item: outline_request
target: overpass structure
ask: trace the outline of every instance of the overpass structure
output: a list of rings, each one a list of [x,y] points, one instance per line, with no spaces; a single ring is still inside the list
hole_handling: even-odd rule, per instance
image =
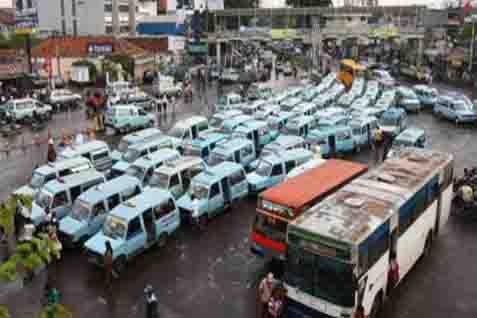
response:
[[[347,41],[365,43],[372,39],[397,37],[402,41],[415,40],[418,44],[418,65],[422,59],[423,45],[425,30],[422,26],[424,16],[427,10],[426,6],[372,6],[370,7],[342,7],[338,8],[322,7],[294,8],[266,9],[236,9],[218,10],[213,12],[215,32],[209,33],[207,41],[216,45],[217,59],[220,63],[221,46],[233,45],[234,41],[252,40],[266,42],[277,38],[298,39],[305,43],[321,48],[323,41],[334,39],[338,44]]]

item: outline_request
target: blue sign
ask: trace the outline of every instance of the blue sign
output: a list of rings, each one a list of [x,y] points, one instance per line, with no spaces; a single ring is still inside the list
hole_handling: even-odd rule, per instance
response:
[[[94,55],[102,55],[111,54],[113,51],[113,44],[109,43],[91,43],[89,44],[88,45],[88,53]]]

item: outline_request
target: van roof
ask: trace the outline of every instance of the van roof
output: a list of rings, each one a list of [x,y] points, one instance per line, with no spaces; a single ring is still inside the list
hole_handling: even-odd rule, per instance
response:
[[[170,142],[172,146],[172,143],[173,145],[172,138],[166,135],[162,135],[157,138],[156,138],[144,141],[145,142],[138,143],[130,146],[129,149],[141,150],[146,149],[152,146],[166,144],[164,143]]]
[[[146,139],[159,136],[163,134],[161,130],[156,128],[149,128],[125,135],[122,139],[131,144],[142,142]]]
[[[300,216],[290,224],[289,230],[297,230],[309,233],[318,233],[325,237],[352,245],[358,245],[400,209],[401,205],[412,197],[420,186],[428,181],[433,172],[437,168],[441,168],[448,164],[453,158],[452,154],[417,148],[404,148],[396,151],[396,157],[387,160],[376,168],[348,184]]]
[[[93,180],[100,178],[104,178],[104,174],[101,173],[95,170],[91,169],[74,174],[63,177],[59,179],[52,180],[46,183],[44,187],[49,191],[54,192],[58,192]]]
[[[297,148],[295,149],[291,149],[282,151],[278,151],[267,155],[262,159],[272,164],[273,164],[285,161],[283,160],[287,160],[291,159],[294,160],[302,158],[311,157],[313,157],[314,153],[309,150],[302,148]]]
[[[34,170],[43,175],[47,175],[54,172],[65,169],[72,168],[73,168],[77,166],[85,164],[89,164],[92,166],[90,161],[87,159],[83,157],[73,157],[75,158],[70,158],[57,161],[43,165]]]
[[[325,129],[314,129],[309,132],[308,136],[311,137],[315,136],[318,137],[325,137],[341,132],[351,131],[351,127],[347,126],[335,126]]]
[[[139,158],[132,164],[135,166],[147,168],[154,166],[159,163],[167,160],[171,160],[180,157],[180,153],[176,150],[165,148]]]
[[[250,120],[239,124],[241,125],[237,128],[243,128],[248,131],[258,129],[267,126],[267,122],[259,120]]]
[[[263,192],[259,195],[263,200],[267,200],[277,204],[286,206],[294,209],[299,208],[306,204],[315,198],[318,193],[325,193],[334,189],[347,182],[359,174],[363,173],[368,169],[367,165],[356,163],[350,161],[330,159],[318,166],[298,176],[290,178],[283,182]]]
[[[229,175],[238,171],[243,171],[242,165],[232,162],[224,161],[213,167],[209,167],[207,170],[202,172],[194,177],[193,180],[203,184],[212,184],[220,180]]]
[[[179,121],[173,126],[175,127],[184,128],[188,128],[192,126],[196,125],[200,123],[207,122],[207,118],[202,116],[193,116]]]
[[[93,204],[99,201],[107,198],[114,194],[121,192],[127,189],[131,189],[136,186],[140,185],[140,181],[136,178],[125,174],[89,189],[85,192],[80,195],[79,199]]]
[[[303,144],[305,142],[304,138],[300,136],[290,135],[281,135],[277,137],[277,139],[265,146],[264,149],[275,148],[275,146],[283,148],[285,148],[299,144]]]
[[[295,117],[291,119],[288,121],[286,126],[291,127],[297,127],[303,125],[314,122],[315,118],[312,116],[300,115],[302,116]]]
[[[217,153],[225,154],[229,154],[234,152],[248,145],[252,144],[252,143],[249,139],[243,138],[229,138],[227,139],[222,141],[218,143],[212,152]]]
[[[373,116],[369,116],[365,115],[364,116],[354,117],[349,123],[350,126],[361,126],[366,125],[375,121],[377,121],[377,118]]]
[[[111,211],[111,215],[115,215],[128,221],[136,217],[146,210],[159,204],[171,198],[172,198],[171,194],[167,191],[156,188],[148,188],[141,193],[131,198],[118,206]]]
[[[167,161],[161,166],[157,169],[155,170],[169,175],[198,164],[202,164],[204,163],[203,159],[197,156],[183,156],[176,159]]]
[[[70,149],[67,149],[62,152],[61,151],[60,157],[66,158],[70,158],[78,156],[82,154],[102,149],[107,148],[109,151],[109,147],[108,144],[103,141],[97,140],[93,140],[95,141],[90,141],[81,145],[77,145]]]
[[[211,144],[216,143],[226,138],[227,136],[221,133],[213,132],[207,132],[209,133],[204,133],[187,143],[193,146],[202,147],[206,147],[210,145]]]
[[[384,118],[395,118],[399,117],[405,113],[404,109],[393,107],[388,109],[382,114],[383,119]]]
[[[403,140],[413,142],[415,141],[422,136],[425,135],[425,131],[423,129],[415,127],[410,127],[408,128],[407,128],[399,134],[396,138],[396,140]]]

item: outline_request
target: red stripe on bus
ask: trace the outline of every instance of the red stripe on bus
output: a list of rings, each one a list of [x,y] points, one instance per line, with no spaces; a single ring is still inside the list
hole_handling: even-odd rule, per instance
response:
[[[286,251],[286,247],[287,247],[285,243],[275,241],[253,231],[252,231],[251,235],[251,239],[255,242],[261,245],[275,250],[279,252],[283,253]]]

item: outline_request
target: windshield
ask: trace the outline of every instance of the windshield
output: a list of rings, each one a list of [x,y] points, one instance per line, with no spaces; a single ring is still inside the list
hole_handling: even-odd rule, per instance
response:
[[[121,140],[117,148],[118,151],[122,153],[126,152],[130,144],[125,140]]]
[[[263,160],[261,160],[258,165],[256,171],[257,174],[265,177],[270,175],[272,169],[272,165],[268,162]]]
[[[31,179],[30,184],[31,187],[35,189],[36,189],[40,188],[43,184],[45,176],[37,172],[34,172]]]
[[[212,166],[218,165],[220,163],[226,161],[233,161],[233,160],[230,156],[228,159],[222,154],[212,152],[208,159],[208,164]]]
[[[397,123],[397,118],[385,117],[381,117],[379,121],[380,125],[385,126],[395,126]]]
[[[140,157],[140,153],[138,150],[132,149],[130,149],[124,153],[123,158],[126,162],[131,163],[133,162]]]
[[[287,223],[277,218],[261,214],[257,214],[255,218],[253,229],[256,232],[263,235],[272,240],[282,242],[286,242],[286,235]]]
[[[42,190],[37,195],[35,199],[35,203],[42,208],[45,209],[50,207],[53,199],[53,195],[50,193],[46,191]]]
[[[149,182],[149,186],[157,188],[168,189],[169,181],[169,175],[159,172],[155,172],[152,176]]]
[[[465,101],[461,100],[457,100],[459,101],[455,101],[454,106],[456,110],[466,111],[471,110],[472,110],[472,106],[469,104],[465,103]]]
[[[111,216],[108,216],[103,226],[103,233],[104,235],[113,239],[120,239],[124,238],[127,228],[127,222],[123,219],[113,215],[109,215]]]
[[[220,96],[218,99],[218,100],[217,104],[224,105],[228,104],[227,103],[227,99],[226,96]]]
[[[289,244],[285,273],[285,280],[288,285],[299,289],[315,297],[320,298],[335,304],[346,307],[354,307],[354,302],[355,280],[353,274],[352,265],[345,263],[333,258],[313,254],[292,244]]]
[[[169,135],[176,138],[182,139],[182,138],[184,134],[184,129],[179,127],[174,127],[169,131]]]
[[[206,199],[208,196],[208,186],[200,183],[194,182],[191,185],[190,189],[189,187],[189,193],[191,197],[191,199],[197,198],[198,199]]]
[[[139,179],[139,180],[143,180],[144,175],[145,173],[145,169],[141,167],[134,165],[132,165],[127,168],[126,173],[127,175],[135,177]]]
[[[71,216],[74,219],[79,221],[86,220],[89,218],[90,209],[89,205],[85,202],[80,200],[76,200],[73,206]]]

